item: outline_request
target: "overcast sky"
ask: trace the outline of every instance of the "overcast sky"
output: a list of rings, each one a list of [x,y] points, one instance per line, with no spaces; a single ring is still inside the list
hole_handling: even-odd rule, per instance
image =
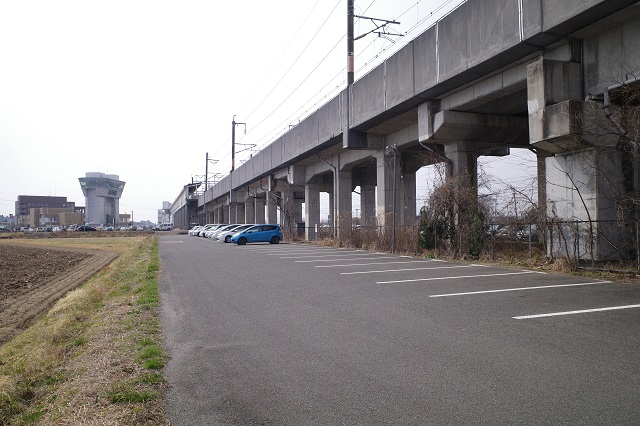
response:
[[[247,135],[239,128],[238,143],[265,145],[334,96],[346,86],[346,0],[256,0],[232,2],[210,1],[46,1],[0,1],[0,214],[13,213],[17,195],[58,195],[84,206],[84,198],[77,179],[91,171],[118,175],[126,184],[120,203],[120,213],[133,211],[136,220],[148,219],[155,222],[163,201],[173,202],[184,184],[204,177],[206,153],[218,163],[210,164],[210,174],[226,175],[231,167],[231,121],[246,122]],[[382,38],[371,35],[356,42],[356,80],[436,21],[461,0],[356,0],[356,14],[402,22],[391,29],[407,36]],[[373,28],[367,21],[356,23],[356,36]],[[237,153],[236,166],[252,152]],[[417,184],[423,190],[428,183]]]

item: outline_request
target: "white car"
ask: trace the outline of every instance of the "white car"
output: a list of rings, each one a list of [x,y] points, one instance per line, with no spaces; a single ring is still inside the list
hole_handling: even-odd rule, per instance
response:
[[[195,236],[193,235],[197,235],[197,234],[202,227],[202,226],[197,225],[199,226],[195,226],[188,231],[188,235]]]
[[[206,235],[207,237],[215,240],[217,235],[221,232],[232,229],[236,227],[240,226],[240,224],[223,224],[214,229],[210,230]]]
[[[234,228],[229,230],[221,231],[216,237],[217,240],[221,242],[227,243],[231,243],[231,239],[234,234],[243,231],[255,225],[251,224],[243,224],[245,225],[240,225]]]
[[[200,229],[196,235],[202,237],[206,236],[205,235],[205,232],[211,229],[214,229],[220,225],[218,224],[206,224]]]

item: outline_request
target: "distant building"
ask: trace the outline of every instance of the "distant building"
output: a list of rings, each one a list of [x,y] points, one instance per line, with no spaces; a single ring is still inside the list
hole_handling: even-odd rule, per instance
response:
[[[83,212],[82,208],[77,208],[74,202],[66,200],[68,197],[50,196],[19,195],[17,200],[15,203],[15,216],[17,226],[40,226],[39,215],[36,222],[35,220],[36,216],[32,216],[31,211],[33,209],[40,209],[44,208],[49,209],[64,209],[64,211],[72,213],[77,212]]]
[[[78,178],[85,198],[86,218],[86,222],[97,224],[109,224],[113,225],[119,221],[119,200],[122,194],[125,184],[125,182],[119,180],[119,175],[109,175],[101,173],[96,173],[88,172],[84,178]]]
[[[173,222],[171,214],[171,203],[167,201],[165,201],[164,200],[162,209],[158,209],[158,222],[157,220],[158,225],[163,224],[172,224]]]
[[[34,227],[45,226],[62,226],[67,227],[73,224],[82,224],[84,221],[84,209],[72,208],[56,208],[44,207],[30,209],[29,220],[29,225]]]

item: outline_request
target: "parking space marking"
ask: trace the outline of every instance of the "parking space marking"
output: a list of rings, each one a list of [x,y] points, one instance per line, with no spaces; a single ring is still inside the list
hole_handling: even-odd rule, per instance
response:
[[[398,264],[421,263],[430,263],[433,261],[416,260],[411,261],[403,261],[381,262],[364,263],[348,264],[324,265],[316,265],[315,268],[324,268],[345,267],[364,266],[375,265]]]
[[[330,249],[324,249],[302,248],[297,249],[283,248],[279,249],[275,248],[274,249],[266,250],[261,249],[260,251],[254,250],[256,253],[263,254],[275,255],[286,254],[305,253],[314,252],[321,253],[329,251],[346,250],[342,248],[338,249],[337,248],[332,250]]]
[[[612,282],[610,281],[600,281],[598,282],[579,283],[567,284],[555,285],[537,286],[516,288],[512,288],[491,290],[480,291],[466,292],[443,294],[439,294],[431,295],[429,297],[435,298],[438,297],[448,297],[457,296],[474,295],[483,294],[504,292],[519,291],[541,289],[584,286],[604,284]]]
[[[322,255],[325,253],[330,253],[338,250],[308,250],[302,249],[295,251],[278,251],[262,252],[258,252],[261,254],[265,254],[269,256],[280,256],[284,255],[305,254],[313,254]]]
[[[360,256],[367,255],[371,256],[380,255],[375,253],[355,252],[351,253],[337,254],[310,255],[292,256],[282,256],[281,259],[297,259],[312,258],[322,256],[323,258],[332,257],[341,257]]]
[[[297,260],[293,262],[299,263],[303,263],[324,262],[334,262],[338,260],[339,259],[316,259],[312,260]],[[390,257],[372,257],[374,258],[369,257],[367,257],[362,258],[353,258],[348,260],[374,260],[383,259],[387,259]]]
[[[522,316],[516,316],[511,318],[518,319],[531,319],[547,317],[579,314],[599,312],[617,310],[629,309],[640,308],[640,304],[631,305],[617,306],[601,308],[590,309],[571,311],[560,312],[541,314],[528,315]]]
[[[470,264],[468,265],[442,266],[434,267],[409,268],[396,269],[388,270],[364,271],[348,272],[342,272],[341,275],[371,274],[374,273],[382,273],[401,272],[423,270],[429,270],[452,269],[460,268],[481,267],[487,267],[483,265]]]
[[[518,275],[529,274],[545,274],[544,272],[532,271],[522,271],[518,272],[505,273],[487,274],[483,274],[463,276],[437,277],[414,279],[387,281],[376,282],[376,284],[386,284],[399,283],[416,282],[425,281],[448,280],[454,279],[475,278],[485,277],[500,276]]]

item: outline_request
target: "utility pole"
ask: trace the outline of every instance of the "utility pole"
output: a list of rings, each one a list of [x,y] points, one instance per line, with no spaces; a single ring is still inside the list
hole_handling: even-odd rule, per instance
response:
[[[243,125],[246,134],[246,123],[242,123],[238,122],[235,121],[235,116],[234,114],[232,121],[232,162],[231,171],[232,173],[235,169],[235,144],[236,146],[235,137],[235,132],[236,126]]]
[[[204,221],[206,225],[207,221],[207,209],[206,194],[208,187],[208,167],[209,161],[208,152],[206,152],[206,156],[205,175],[205,187],[203,201],[204,207],[203,205],[204,213]]]
[[[400,22],[357,15],[354,14],[354,4],[355,0],[348,0],[347,3],[347,85],[350,86],[354,83],[354,41],[362,38],[372,33],[376,33],[379,37],[383,37],[390,40],[388,36],[402,36],[402,34],[389,32],[387,30],[387,25],[392,24],[400,24]],[[354,34],[354,18],[358,18],[371,21],[376,28],[356,37]]]
[[[345,104],[345,112],[346,116],[344,118],[346,126],[343,133],[343,148],[347,149],[354,148],[364,148],[366,145],[366,134],[351,130],[350,108],[351,88],[354,82],[355,65],[354,56],[354,41],[362,38],[371,33],[376,33],[379,37],[383,37],[390,40],[388,36],[402,36],[402,34],[391,33],[387,31],[386,26],[390,24],[399,24],[399,22],[356,15],[354,13],[354,6],[355,0],[347,0],[347,86]],[[354,34],[354,17],[371,21],[375,27],[374,29],[356,37]]]
[[[347,85],[350,86],[353,84],[354,80],[354,0],[348,0],[347,5],[347,73]]]
[[[395,143],[393,146],[393,173],[392,196],[392,247],[391,251],[394,255],[396,248],[396,188],[397,166],[397,146]]]
[[[245,133],[246,135],[246,123],[240,123],[235,121],[235,114],[232,120],[232,165],[231,170],[229,176],[230,180],[229,199],[229,223],[232,223],[230,219],[231,217],[232,191],[233,193],[232,175],[235,168],[235,144],[236,146],[235,137],[235,132],[236,126],[240,125],[244,126]]]

